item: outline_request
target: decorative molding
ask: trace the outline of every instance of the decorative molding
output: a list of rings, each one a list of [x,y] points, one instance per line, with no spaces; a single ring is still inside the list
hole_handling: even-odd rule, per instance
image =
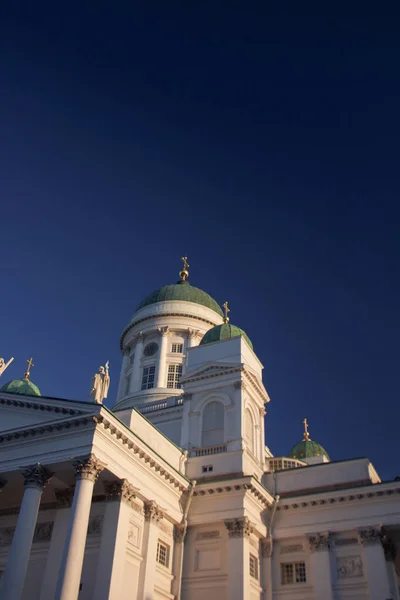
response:
[[[206,323],[212,327],[215,327],[215,322],[197,315],[182,313],[160,312],[155,316],[160,317],[186,317],[200,321]],[[121,350],[123,347],[123,341],[125,336],[129,331],[133,327],[145,321],[149,320],[154,319],[155,315],[153,314],[137,320],[131,323],[126,327],[121,336],[120,340],[120,344]]]
[[[161,519],[162,519],[164,515],[163,512],[155,501],[152,501],[148,503],[145,503],[144,508],[145,520],[151,522],[158,524]]]
[[[261,553],[263,557],[270,557],[272,556],[273,546],[273,541],[272,537],[267,537],[269,538],[264,538],[261,542]]]
[[[135,343],[143,343],[145,338],[145,336],[141,330],[136,336],[135,339]]]
[[[53,475],[53,473],[39,463],[35,464],[27,467],[22,470],[22,474],[24,477],[24,488],[33,487],[43,490]]]
[[[380,526],[374,526],[372,527],[359,529],[358,531],[360,543],[365,546],[368,545],[378,544],[381,543],[382,537],[382,531]]]
[[[186,531],[186,529],[184,525],[180,524],[174,526],[173,535],[174,542],[177,544],[179,543],[183,543],[185,537]]]
[[[281,504],[277,507],[277,511],[304,508],[313,508],[318,506],[329,505],[336,503],[351,502],[355,502],[363,500],[367,501],[374,497],[378,497],[389,496],[395,494],[400,494],[400,486],[393,487],[385,490],[379,490],[375,489],[381,484],[371,484],[367,486],[375,491],[360,493],[352,493],[348,495],[336,496],[331,496],[325,495],[321,498],[323,492],[313,495],[315,499],[299,500],[290,501],[288,497],[286,504],[282,503],[286,500],[281,498]],[[330,490],[331,493],[336,490]]]
[[[352,537],[354,538],[343,538],[335,539],[334,542],[335,547],[345,546],[354,545],[358,545],[359,541],[358,538]]]
[[[76,487],[69,487],[71,488],[61,489],[54,488],[54,492],[56,497],[57,505],[57,509],[69,508],[72,504],[75,488]]]
[[[75,469],[77,479],[86,479],[91,481],[95,483],[100,473],[106,466],[100,461],[97,458],[94,454],[91,454],[86,456],[79,458],[72,463]]]
[[[106,496],[106,500],[111,501],[121,500],[131,504],[132,500],[136,498],[136,491],[139,489],[132,486],[127,479],[125,479],[118,481],[104,481],[104,488]]]
[[[248,517],[242,517],[237,519],[229,520],[225,520],[225,525],[228,531],[229,538],[248,537],[253,533],[253,526],[249,521]]]
[[[27,409],[31,409],[37,411],[48,412],[52,412],[71,415],[79,415],[83,414],[83,411],[74,409],[48,405],[49,404],[39,404],[35,402],[30,402],[21,400],[6,398],[0,398],[0,405],[4,405],[11,406],[19,408]],[[2,392],[2,394],[7,394],[6,392]]]
[[[4,435],[0,435],[0,443],[6,442],[22,438],[21,442],[29,436],[34,437],[45,433],[58,432],[64,429],[76,428],[91,422],[96,423],[97,416],[89,415],[82,415],[81,417],[65,419],[58,421],[51,421],[47,423],[26,428],[22,428],[9,433],[4,433]]]
[[[329,550],[330,546],[330,533],[316,533],[314,534],[310,534],[307,536],[311,552],[324,551]]]
[[[207,483],[207,488],[201,487],[201,484],[196,486],[193,496],[199,496],[227,493],[234,491],[238,491],[242,490],[252,495],[254,499],[258,501],[264,508],[269,508],[273,502],[273,498],[265,494],[248,480],[247,482],[241,483],[231,483],[227,485],[222,483],[221,481],[213,483],[211,482]]]
[[[50,542],[54,526],[54,522],[43,522],[41,523],[37,523],[35,529],[33,539],[33,543],[44,542]]]
[[[363,576],[363,565],[361,557],[357,555],[355,556],[337,557],[336,562],[336,567],[337,575],[338,579],[340,579]]]
[[[141,530],[139,526],[134,522],[131,521],[129,525],[128,531],[127,538],[128,543],[138,548],[140,547],[140,534]]]

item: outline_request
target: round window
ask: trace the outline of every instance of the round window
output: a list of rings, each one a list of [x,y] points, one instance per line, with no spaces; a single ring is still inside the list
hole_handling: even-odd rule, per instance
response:
[[[148,357],[152,356],[156,354],[158,350],[158,344],[154,342],[152,342],[145,346],[145,347],[143,352],[144,356]]]

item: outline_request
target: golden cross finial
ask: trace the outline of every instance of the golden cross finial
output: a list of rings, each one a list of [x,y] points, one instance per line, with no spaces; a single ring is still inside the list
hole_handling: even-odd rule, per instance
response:
[[[309,441],[310,437],[308,430],[308,425],[307,420],[305,417],[303,421],[304,427],[304,436],[303,441]]]
[[[32,356],[30,359],[26,361],[28,363],[28,367],[26,372],[25,373],[24,377],[27,381],[29,379],[30,373],[30,369],[35,366],[33,363],[33,361]]]
[[[184,281],[188,278],[189,274],[188,269],[190,265],[188,264],[187,260],[187,256],[182,256],[181,259],[183,263],[183,268],[180,272],[180,276],[182,281]]]
[[[224,323],[228,323],[229,321],[228,312],[229,314],[230,310],[228,306],[228,302],[226,300],[222,305],[224,309],[225,314],[224,319]]]

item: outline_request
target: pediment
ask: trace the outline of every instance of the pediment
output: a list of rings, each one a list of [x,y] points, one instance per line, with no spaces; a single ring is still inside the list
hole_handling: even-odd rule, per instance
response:
[[[196,369],[185,374],[181,379],[182,383],[188,383],[190,382],[217,376],[223,376],[235,372],[239,372],[243,371],[244,367],[243,363],[226,363],[217,362],[213,363],[207,363]]]
[[[38,397],[31,397],[14,394],[0,393],[0,431],[3,432],[9,430],[47,422],[82,414],[93,411],[93,403],[83,403],[76,401]]]

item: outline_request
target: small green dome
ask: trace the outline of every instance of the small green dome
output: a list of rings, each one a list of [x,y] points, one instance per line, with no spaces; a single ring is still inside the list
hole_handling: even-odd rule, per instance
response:
[[[321,456],[325,456],[329,461],[329,456],[324,448],[319,444],[313,441],[309,440],[303,440],[296,444],[289,453],[288,455],[290,458],[294,458],[302,460],[306,458]]]
[[[200,343],[200,345],[203,345],[240,336],[244,337],[251,348],[253,349],[253,345],[246,333],[241,329],[229,323],[224,323],[214,327],[207,331]]]
[[[222,317],[223,315],[221,308],[215,300],[208,294],[202,290],[193,286],[187,281],[182,280],[177,283],[170,285],[166,285],[156,290],[150,294],[140,303],[135,312],[145,307],[159,302],[168,301],[184,301],[191,302],[208,307]]]
[[[41,396],[40,390],[31,380],[25,379],[16,379],[9,382],[0,388],[0,392],[4,392],[30,396]]]

